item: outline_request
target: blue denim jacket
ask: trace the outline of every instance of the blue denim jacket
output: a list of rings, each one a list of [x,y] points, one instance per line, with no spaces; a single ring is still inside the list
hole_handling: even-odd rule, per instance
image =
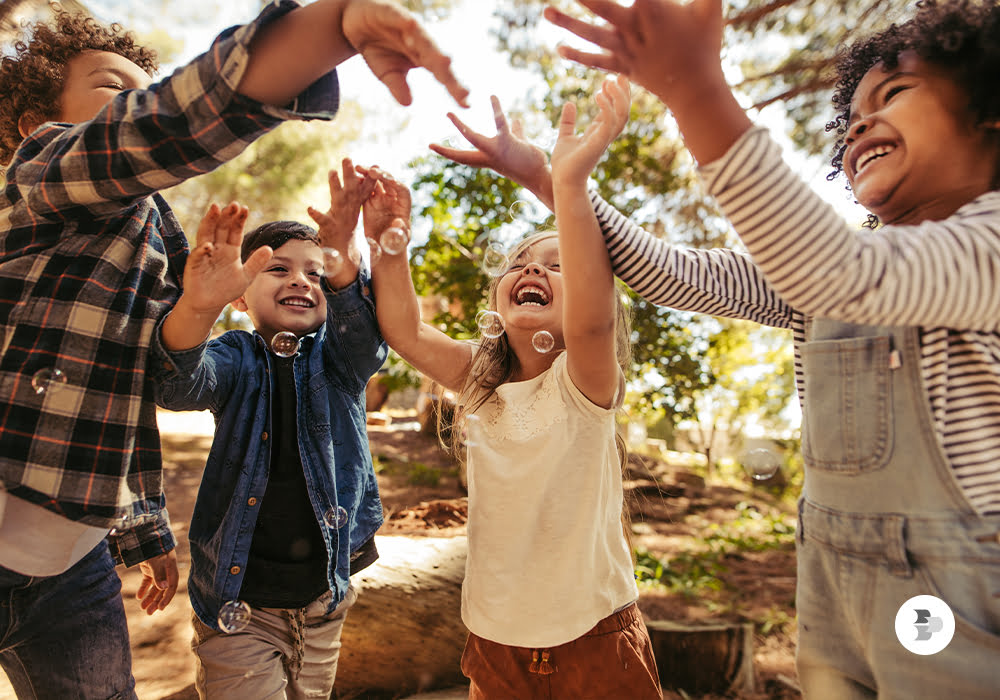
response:
[[[167,353],[156,333],[156,349],[167,372],[157,385],[157,404],[172,410],[212,410],[217,425],[190,526],[191,569],[188,589],[193,608],[202,622],[218,630],[218,612],[226,601],[238,600],[260,503],[265,491],[271,451],[271,374],[273,359],[259,333],[231,331],[216,339],[184,352]],[[298,443],[310,499],[325,539],[330,565],[331,611],[347,592],[351,553],[370,539],[384,520],[366,432],[365,385],[386,358],[387,349],[377,326],[369,276],[363,270],[356,283],[336,292],[323,284],[328,307],[326,322],[311,336],[304,337],[293,365],[297,403]],[[348,512],[348,524],[338,529],[336,515],[339,505]]]

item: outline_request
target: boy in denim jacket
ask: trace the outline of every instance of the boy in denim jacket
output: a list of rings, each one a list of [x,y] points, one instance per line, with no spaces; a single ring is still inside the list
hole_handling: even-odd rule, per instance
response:
[[[254,22],[222,32],[209,51],[158,84],[148,85],[156,61],[119,29],[61,12],[0,64],[0,162],[9,163],[0,197],[0,592],[13,606],[0,615],[0,661],[19,694],[47,697],[135,697],[128,636],[115,561],[144,568],[139,594],[148,613],[166,606],[176,590],[177,568],[161,487],[161,461],[153,395],[154,374],[167,369],[149,362],[153,330],[179,294],[188,244],[168,205],[156,191],[216,168],[285,119],[332,118],[339,104],[336,65],[359,52],[400,103],[408,104],[407,70],[427,66],[461,102],[465,98],[444,57],[412,16],[388,0],[319,0],[306,6],[283,0],[268,5]]]
[[[197,244],[187,264],[184,293],[162,323],[160,337],[165,360],[177,369],[160,378],[157,402],[172,410],[212,410],[216,421],[215,438],[208,458],[189,533],[192,560],[189,593],[195,614],[193,647],[199,664],[196,685],[203,698],[328,697],[334,682],[344,617],[356,598],[348,577],[377,558],[373,535],[384,519],[365,429],[365,384],[385,360],[387,349],[378,330],[368,272],[360,268],[352,234],[362,204],[374,181],[356,175],[345,159],[343,188],[331,172],[332,207],[328,215],[314,214],[322,223],[318,236],[312,228],[289,220],[267,223],[250,232],[239,246],[247,209],[231,204],[220,211],[214,204],[199,228]],[[206,339],[227,300],[251,318],[255,332],[231,331],[211,341]]]

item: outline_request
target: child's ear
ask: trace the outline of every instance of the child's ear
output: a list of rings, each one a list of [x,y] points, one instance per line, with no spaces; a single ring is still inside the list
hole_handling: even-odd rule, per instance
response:
[[[244,298],[245,297],[241,296],[237,299],[234,300],[229,304],[239,312],[246,313],[248,309]]]
[[[33,110],[29,110],[21,114],[18,120],[18,130],[22,138],[26,138],[39,126],[45,121],[42,117]]]

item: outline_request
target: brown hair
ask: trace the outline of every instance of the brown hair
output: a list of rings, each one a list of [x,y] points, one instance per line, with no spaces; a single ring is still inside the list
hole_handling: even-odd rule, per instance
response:
[[[22,140],[18,122],[27,114],[38,124],[54,119],[61,111],[60,101],[67,63],[82,52],[93,50],[115,53],[133,62],[151,76],[159,69],[155,52],[135,44],[134,36],[117,24],[105,25],[84,14],[72,14],[55,2],[49,5],[55,14],[51,21],[35,23],[30,40],[16,42],[14,56],[4,56],[0,64],[0,163],[8,164]]]

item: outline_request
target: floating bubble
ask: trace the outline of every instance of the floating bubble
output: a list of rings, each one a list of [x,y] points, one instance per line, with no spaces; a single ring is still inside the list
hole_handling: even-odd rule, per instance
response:
[[[508,259],[505,251],[501,249],[499,245],[495,243],[490,243],[484,251],[481,265],[484,272],[488,275],[494,277],[499,276],[505,273],[508,267]]]
[[[400,227],[392,226],[385,230],[382,235],[380,240],[382,249],[386,254],[393,255],[399,254],[405,251],[410,239],[408,232]]]
[[[554,338],[550,332],[543,330],[539,330],[532,337],[532,345],[535,350],[540,353],[547,353],[553,350],[555,346],[555,342]]]
[[[221,607],[217,621],[220,629],[224,633],[229,634],[241,631],[246,628],[251,619],[251,608],[246,602],[238,600],[232,600],[227,602]]]
[[[324,263],[324,275],[328,277],[336,276],[342,269],[344,265],[344,259],[340,252],[334,248],[322,248]]]
[[[524,216],[532,210],[532,205],[528,202],[524,200],[516,200],[509,208],[508,216],[511,221],[516,221],[516,217]]]
[[[468,414],[464,416],[464,420],[461,431],[462,444],[468,447],[472,447],[478,445],[480,441],[482,426],[481,420],[478,415]]]
[[[299,339],[294,333],[287,331],[281,331],[273,336],[271,343],[271,349],[277,356],[286,358],[294,356],[298,352],[300,345]]]
[[[505,332],[503,319],[498,312],[486,310],[482,310],[477,314],[476,321],[480,334],[484,337],[493,339],[498,338]]]
[[[370,263],[373,268],[382,255],[382,247],[376,239],[370,237],[366,237],[366,241],[368,242],[370,249]]]
[[[34,373],[31,380],[31,384],[36,394],[44,394],[50,387],[58,385],[64,385],[68,382],[65,374],[57,368],[43,368]]]
[[[625,437],[626,443],[630,449],[636,450],[646,445],[648,434],[646,423],[639,421],[633,420],[628,423]]]
[[[766,480],[772,478],[779,470],[781,461],[779,456],[769,449],[761,448],[757,448],[749,451],[743,456],[742,463],[744,467],[753,479],[758,480]]]
[[[337,509],[332,508],[328,509],[324,515],[324,519],[328,527],[339,529],[348,523],[348,511],[342,506],[337,506]]]

